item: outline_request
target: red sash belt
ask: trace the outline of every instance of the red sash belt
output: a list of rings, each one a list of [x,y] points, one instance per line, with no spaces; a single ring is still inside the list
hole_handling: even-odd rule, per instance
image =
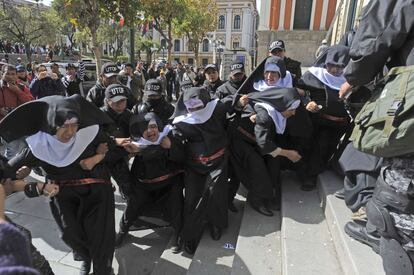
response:
[[[326,114],[321,114],[321,117],[331,121],[342,123],[346,123],[348,122],[348,118],[344,117],[339,117]]]
[[[240,126],[239,127],[238,125],[237,130],[245,136],[250,140],[254,142],[255,144],[256,142],[256,137],[250,133]]]
[[[177,175],[183,172],[183,170],[179,170],[165,175],[151,179],[138,179],[140,182],[145,183],[157,183],[163,181],[164,181]]]
[[[92,184],[111,184],[109,180],[96,178],[82,178],[84,179],[66,180],[50,180],[49,183],[60,185],[70,185],[74,186]]]
[[[221,149],[212,155],[207,157],[199,157],[193,159],[197,162],[203,163],[207,163],[216,159],[224,155],[225,153],[225,148],[223,148]]]

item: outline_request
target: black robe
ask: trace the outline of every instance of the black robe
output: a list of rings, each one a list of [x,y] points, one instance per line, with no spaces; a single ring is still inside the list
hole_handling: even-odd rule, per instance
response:
[[[207,121],[201,124],[189,124],[184,122],[180,122],[174,125],[186,141],[184,145],[185,149],[186,159],[184,163],[185,171],[184,178],[185,190],[184,223],[182,233],[183,240],[193,240],[198,239],[201,235],[205,222],[212,224],[220,228],[226,228],[228,223],[227,210],[227,155],[226,148],[228,144],[226,132],[226,107],[220,102],[218,102],[212,115]],[[203,158],[208,158],[216,154],[221,156],[208,161],[203,161]],[[220,155],[224,149],[225,153]]]
[[[111,143],[107,135],[99,131],[98,134],[79,157],[71,164],[65,167],[57,167],[36,158],[28,147],[18,155],[9,161],[9,165],[12,170],[17,171],[21,166],[36,167],[42,167],[46,172],[48,180],[59,181],[63,181],[90,178],[103,179],[107,183],[98,183],[72,186],[68,185],[60,185],[60,191],[50,202],[51,211],[62,233],[62,239],[74,250],[75,260],[86,260],[91,259],[94,264],[94,272],[98,274],[110,274],[112,265],[115,241],[114,198],[109,172],[104,161],[100,162],[90,171],[83,170],[79,164],[80,161],[96,154],[96,149],[99,144],[106,142]]]
[[[132,192],[127,204],[123,219],[123,225],[128,227],[137,219],[139,215],[159,206],[160,206],[166,220],[169,221],[177,233],[180,231],[182,223],[183,193],[183,168],[181,164],[184,158],[181,140],[176,139],[171,132],[168,136],[172,144],[170,149],[165,149],[158,145],[151,145],[142,149],[134,159],[131,169],[131,176],[133,183],[132,188]],[[168,177],[164,180],[160,179],[164,176]]]

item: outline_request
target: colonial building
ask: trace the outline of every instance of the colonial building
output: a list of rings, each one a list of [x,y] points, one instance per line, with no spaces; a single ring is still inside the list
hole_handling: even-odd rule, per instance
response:
[[[258,52],[259,60],[263,59],[267,54],[269,44],[273,41],[279,39],[284,40],[288,57],[301,61],[304,66],[309,66],[314,60],[315,52],[326,35],[331,26],[336,13],[338,3],[344,0],[257,0],[257,6],[259,14],[258,39]]]
[[[235,53],[244,51],[253,56],[254,52],[255,44],[256,17],[257,13],[255,0],[217,0],[218,10],[217,27],[216,31],[208,34],[199,46],[199,60],[197,60],[197,64],[205,65],[209,63],[216,63],[220,61],[224,52],[232,51]],[[188,42],[186,37],[176,37],[173,42],[172,60],[180,61],[189,64],[195,64],[194,53],[188,49]],[[153,40],[158,42],[162,47],[155,55],[156,58],[167,57],[166,42],[157,31],[153,31]]]
[[[363,7],[368,4],[369,0],[343,0],[342,5],[338,5],[337,11],[338,10],[336,19],[333,24],[332,34],[329,41],[333,44],[337,43],[346,32],[355,28],[357,21],[358,17],[360,17]]]

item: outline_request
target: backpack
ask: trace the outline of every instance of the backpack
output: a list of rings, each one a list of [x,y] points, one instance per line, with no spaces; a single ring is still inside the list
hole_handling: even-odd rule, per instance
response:
[[[395,157],[404,155],[414,153],[414,66],[393,67],[386,76],[386,80],[384,88],[375,90],[372,96],[366,103],[357,115],[355,119],[355,125],[350,139],[353,143],[356,149],[379,157]]]

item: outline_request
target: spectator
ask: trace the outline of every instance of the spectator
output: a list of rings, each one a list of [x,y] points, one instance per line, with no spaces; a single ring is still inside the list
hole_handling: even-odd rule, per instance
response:
[[[30,91],[35,98],[38,99],[46,96],[57,95],[65,95],[65,88],[63,84],[56,74],[57,73],[48,73],[47,68],[43,65],[39,65],[36,69],[36,75],[30,85]]]
[[[129,88],[136,101],[140,101],[142,97],[142,86],[143,88],[142,79],[142,74],[141,77],[138,76],[133,73],[133,67],[131,63],[125,63],[118,77],[119,82]]]
[[[66,89],[66,96],[70,96],[74,94],[79,94],[83,97],[87,96],[86,95],[83,89],[83,83],[85,75],[85,66],[83,61],[79,61],[79,67],[78,71],[77,69],[73,63],[69,63],[66,67],[66,76],[61,78],[61,80]]]

